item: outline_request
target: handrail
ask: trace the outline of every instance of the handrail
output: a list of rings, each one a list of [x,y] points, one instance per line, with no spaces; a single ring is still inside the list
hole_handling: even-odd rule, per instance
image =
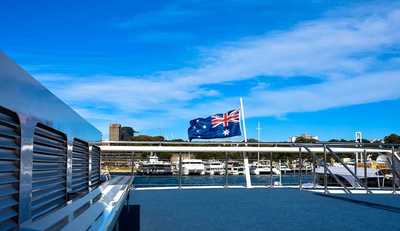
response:
[[[188,142],[166,141],[103,141],[99,142],[93,142],[98,145],[105,144],[144,144],[165,145],[241,145],[245,146],[245,142],[213,141],[196,141]],[[331,146],[351,146],[355,147],[359,145],[359,143],[351,142],[325,142],[307,143],[285,142],[248,142],[247,145],[266,145],[275,146],[279,145],[286,146],[291,146],[295,145],[302,146],[310,146],[308,147],[316,146],[320,146],[324,144]],[[363,143],[363,147],[375,147],[380,148],[396,146],[394,147],[400,147],[400,144],[393,144],[371,143]]]
[[[343,187],[345,192],[347,192],[345,193],[349,195],[353,194],[351,192],[341,180],[334,174],[332,172],[328,167],[325,161],[324,163],[324,167],[326,168],[330,175],[332,175],[337,182]],[[308,147],[303,147],[310,153],[308,154],[312,154],[316,161],[320,160],[320,158],[319,158],[312,152],[311,151]]]
[[[132,176],[117,176],[101,185],[96,189],[75,201],[73,201],[64,207],[36,221],[28,221],[20,225],[20,230],[32,231],[47,230],[86,230],[91,229],[94,224],[97,227],[101,227],[102,230],[112,230],[114,224],[109,222],[115,222],[121,207],[126,197],[132,182]],[[104,219],[108,221],[104,224],[99,224],[101,221],[100,217],[105,217]],[[117,208],[119,211],[115,211]]]
[[[392,147],[392,153],[391,158],[387,157],[387,159],[390,164],[390,165],[392,172],[392,186],[393,194],[397,193],[396,192],[396,186],[395,177],[396,175],[397,179],[400,179],[400,175],[399,174],[394,166],[395,165],[394,158],[396,158],[399,162],[400,160],[400,159],[398,155],[394,152],[394,147]]]
[[[103,152],[125,152],[130,154],[130,152],[191,152],[195,153],[212,152],[234,152],[238,153],[249,152],[255,152],[266,153],[270,152],[285,153],[298,153],[299,151],[298,147],[288,146],[284,147],[274,146],[213,146],[154,146],[139,145],[113,146],[102,145],[100,147]],[[332,147],[330,148],[336,152],[345,153],[351,153],[358,152],[361,150],[365,150],[370,153],[390,153],[392,150],[384,149],[371,148],[365,149],[366,148],[348,147]],[[325,151],[319,146],[307,146],[314,152],[322,153]],[[304,152],[303,148],[301,151]]]
[[[326,148],[329,152],[329,153],[333,155],[336,160],[341,163],[346,170],[353,176],[359,185],[359,186],[364,188],[368,193],[372,193],[371,192],[366,185],[367,183],[367,179],[365,179],[365,184],[362,183],[360,179],[356,176],[354,172],[352,172],[348,166],[339,158],[335,152],[333,152],[331,148],[327,146]]]

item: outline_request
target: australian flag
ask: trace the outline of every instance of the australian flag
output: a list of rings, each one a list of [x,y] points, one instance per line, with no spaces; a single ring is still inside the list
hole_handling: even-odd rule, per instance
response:
[[[236,136],[241,136],[240,123],[240,109],[236,109],[230,111],[226,113],[213,115],[205,118],[200,118],[194,119],[190,121],[190,126],[188,129],[188,136],[190,141],[193,139],[203,139],[224,138]]]

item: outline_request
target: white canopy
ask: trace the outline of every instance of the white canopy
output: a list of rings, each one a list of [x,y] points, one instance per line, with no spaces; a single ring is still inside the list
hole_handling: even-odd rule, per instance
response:
[[[229,146],[155,146],[137,146],[133,145],[123,146],[117,146],[101,145],[100,147],[102,151],[113,152],[192,152],[196,153],[207,152],[261,152],[267,153],[271,152],[280,153],[298,153],[300,148],[302,153],[307,153],[306,148],[302,147],[263,147]],[[390,149],[367,148],[341,147],[330,147],[330,149],[336,153],[357,153],[364,152],[364,149],[368,153],[391,153]],[[325,148],[321,147],[308,147],[311,152],[318,153],[323,153]]]

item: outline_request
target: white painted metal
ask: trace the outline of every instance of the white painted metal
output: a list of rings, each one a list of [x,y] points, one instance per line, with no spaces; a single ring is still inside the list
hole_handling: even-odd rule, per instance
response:
[[[369,193],[365,190],[359,189],[352,189],[351,192],[353,194],[370,194],[388,194],[392,195],[393,194],[392,190],[387,190],[375,189],[377,190],[372,189]],[[154,187],[136,188],[133,190],[138,191],[143,191],[166,190],[176,190],[180,188],[176,187]],[[204,190],[211,189],[226,189],[226,187],[222,186],[185,186],[180,189],[186,190],[184,189],[206,189]],[[346,193],[342,188],[332,187],[328,187],[328,190],[329,194],[346,194]],[[293,186],[283,186],[275,185],[274,188],[281,189],[296,189],[299,187],[297,186],[291,185]],[[324,193],[324,189],[307,189],[307,188],[303,191],[309,192],[320,193]],[[258,185],[256,186],[251,187],[255,189],[260,188],[270,188],[270,186]],[[246,187],[242,186],[228,186],[228,188],[237,189],[243,189]],[[398,194],[400,193],[395,193]]]
[[[117,146],[101,145],[100,147],[102,151],[111,152],[192,152],[196,153],[209,152],[253,152],[255,153],[260,152],[262,153],[269,152],[278,153],[276,152],[293,153],[299,153],[299,147],[266,147],[232,146],[133,146],[135,145],[127,146]],[[331,147],[332,151],[339,154],[344,153],[350,153],[361,152],[365,150],[368,153],[391,153],[391,149],[365,148],[357,148],[335,147]],[[323,153],[324,151],[323,147],[308,147],[311,152],[318,153]],[[302,153],[309,153],[304,147],[300,148]]]
[[[104,183],[84,196],[56,211],[36,221],[28,221],[20,225],[20,231],[58,230],[60,229],[73,231],[82,230],[114,230],[115,224],[117,221],[122,208],[126,201],[133,178],[130,176],[114,176],[111,180]],[[57,229],[53,227],[59,227]]]
[[[257,137],[258,147],[260,147],[260,133],[262,129],[260,125],[260,123],[258,120],[257,129],[256,127],[257,133]],[[258,151],[257,156],[257,162],[260,162],[260,154]]]
[[[246,182],[246,187],[249,188],[252,186],[251,181],[250,171],[248,158],[244,153],[244,166]],[[240,97],[241,116],[242,120],[244,137],[245,144],[247,147],[247,134],[245,120],[245,116],[243,103],[243,99],[244,98]]]
[[[247,142],[247,134],[245,120],[245,116],[243,103],[243,99],[244,98],[240,97],[240,105],[241,117],[243,128],[244,140],[246,144]]]

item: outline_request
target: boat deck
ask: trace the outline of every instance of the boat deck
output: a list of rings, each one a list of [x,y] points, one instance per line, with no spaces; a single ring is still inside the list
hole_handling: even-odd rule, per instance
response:
[[[129,204],[140,204],[140,225],[142,231],[153,230],[275,230],[283,231],[290,230],[361,230],[400,230],[400,200],[399,195],[383,194],[368,195],[364,194],[355,194],[350,197],[345,195],[325,196],[321,194],[308,191],[300,191],[296,189],[209,189],[131,190]]]
[[[49,215],[35,221],[29,221],[22,224],[20,228],[21,231],[58,230],[70,231],[85,230],[113,230],[116,223],[118,223],[118,219],[129,194],[129,190],[133,180],[132,176],[114,176],[111,180],[104,183],[99,187],[76,200],[72,201],[62,208]]]

